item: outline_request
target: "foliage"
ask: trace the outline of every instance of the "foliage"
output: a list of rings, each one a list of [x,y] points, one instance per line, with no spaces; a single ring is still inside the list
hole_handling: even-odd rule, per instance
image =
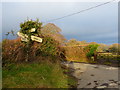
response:
[[[36,61],[49,60],[53,62],[57,62],[56,61],[61,59],[62,48],[59,47],[59,43],[58,43],[49,37],[45,37],[43,43],[39,44],[40,43],[34,42],[35,43],[31,44],[29,48],[28,47],[27,45],[21,42],[19,38],[15,40],[5,40],[3,41],[2,52],[3,65],[8,63],[19,62],[25,62],[27,58],[28,63],[30,61]]]
[[[3,49],[2,53],[3,59],[3,64],[6,64],[12,62],[20,62],[29,61],[27,62],[31,61],[35,61],[39,60],[37,61],[47,60],[47,59],[52,61],[61,59],[61,53],[63,56],[63,49],[59,46],[61,46],[61,43],[56,40],[57,38],[56,39],[51,36],[48,36],[43,33],[41,35],[41,27],[42,29],[41,25],[42,25],[38,20],[36,21],[29,20],[31,21],[25,21],[25,22],[20,24],[21,30],[20,28],[20,32],[21,32],[28,35],[33,35],[33,34],[39,37],[42,37],[43,38],[43,42],[42,43],[34,42],[30,40],[30,41],[26,43],[27,42],[21,42],[20,38],[12,40],[8,40],[8,39],[3,40],[2,45],[3,43],[2,49]],[[28,31],[32,28],[36,28],[36,31],[34,32],[30,32]],[[59,59],[56,59],[57,58]]]
[[[87,47],[89,50],[88,54],[87,52],[87,57],[91,57],[95,55],[94,54],[98,47],[98,44],[92,44]]]
[[[2,42],[0,42],[0,54],[2,50]]]
[[[88,44],[93,44],[91,45],[95,44],[94,45],[99,43],[95,42],[91,42]]]
[[[115,44],[109,45],[103,44],[99,44],[99,46],[97,50],[99,52],[107,52],[116,53],[120,54],[120,44],[116,43]]]
[[[73,39],[68,40],[65,44],[67,46],[82,46],[83,44],[83,46],[88,44],[85,40],[81,41],[77,41],[77,40],[73,38]]]
[[[39,19],[38,19],[35,21],[34,22],[31,18],[31,20],[28,20],[23,23],[20,24],[20,29],[21,27],[20,31],[21,33],[29,35],[28,36],[28,38],[29,42],[27,44],[31,43],[31,35],[37,36],[40,37],[41,35],[41,31],[42,23],[39,22]],[[32,32],[31,31],[31,30],[36,30]]]
[[[68,40],[65,44],[65,56],[67,60],[81,62],[88,62],[88,60],[86,56],[86,52],[87,53],[84,49],[84,46],[87,46],[88,43],[84,40],[85,41],[78,41],[75,39],[72,39]]]
[[[66,46],[65,48],[64,46],[65,52],[65,54],[66,60],[71,61],[84,62],[89,62],[86,60],[88,60],[86,56],[86,52],[85,52],[83,47],[75,46],[71,47],[73,46]]]
[[[79,45],[79,42],[75,39],[71,39],[67,41],[69,42],[66,43],[66,47],[67,46]]]
[[[55,34],[48,35],[45,33],[41,33],[42,23],[40,23],[37,21],[28,20],[23,23],[20,24],[20,32],[21,32],[28,35],[29,37],[29,42],[21,42],[21,39],[19,38],[12,40],[10,40],[6,39],[2,41],[2,46],[3,72],[3,88],[69,88],[69,87],[68,83],[72,85],[76,83],[76,81],[67,76],[68,75],[63,74],[63,70],[61,68],[59,64],[59,61],[64,58],[60,56],[63,55],[64,57],[64,52],[63,54],[64,49],[61,47],[64,40],[64,37],[61,38],[62,35],[58,32],[54,33]],[[30,36],[33,35],[44,38],[42,43],[35,42],[30,40]],[[36,30],[35,32],[31,32],[29,31],[33,28],[37,29]],[[51,29],[51,32],[54,32],[54,30]],[[34,65],[34,62],[38,62],[36,63]],[[57,36],[58,34],[59,38]],[[27,62],[24,61],[28,60],[27,61]]]
[[[3,67],[5,63],[6,64],[13,62],[24,61],[25,57],[26,59],[25,55],[26,55],[24,51],[24,46],[25,46],[22,42],[21,44],[20,38],[13,40],[9,40],[7,39],[3,40],[2,45],[2,59]]]
[[[54,24],[50,23],[49,23],[45,25],[41,28],[41,31],[42,35],[46,37],[47,36],[51,37],[52,38],[58,42],[62,44],[66,41],[65,37],[61,34],[61,29]]]
[[[48,37],[45,37],[44,41],[45,42],[41,44],[34,42],[29,49],[29,56],[28,61],[31,62],[32,60],[32,63],[23,63],[27,57],[26,56],[26,45],[23,43],[21,43],[20,39],[14,40],[4,40],[3,43],[3,64],[3,88],[69,88],[68,83],[70,83],[72,85],[77,82],[75,80],[71,78],[64,74],[63,75],[63,71],[57,62],[59,62],[59,57],[56,57],[57,53],[55,53],[57,48],[57,44],[55,41]],[[38,63],[37,64],[33,64],[33,61],[35,61]],[[17,63],[21,62],[23,64],[17,64]],[[54,63],[50,63],[54,61],[56,62]],[[50,57],[53,56],[53,58]],[[16,61],[16,64],[13,64],[15,63]],[[39,63],[40,61],[40,64],[38,64]],[[42,52],[39,52],[40,51]],[[60,54],[60,51],[59,52]],[[42,63],[43,62],[45,63]],[[69,82],[68,81],[69,79]]]
[[[82,41],[78,41],[80,45],[87,44],[89,43],[85,40]]]
[[[2,42],[0,42],[0,62],[2,59]]]
[[[32,30],[30,29],[35,28],[37,30],[31,34],[35,34],[39,33],[37,32],[41,30],[42,23],[40,23],[38,19],[36,21],[30,20],[25,21],[25,22],[20,24],[20,29],[21,27],[20,32],[21,32],[25,34],[29,34],[32,33],[28,30]]]
[[[117,53],[120,54],[120,44],[117,43],[115,44],[110,45],[109,50],[109,51],[113,53]]]
[[[58,43],[53,39],[49,37],[44,37],[44,41],[43,42],[40,46],[40,51],[43,51],[46,55],[50,55],[54,56],[58,54],[59,52],[60,54],[60,51],[58,47],[59,45],[59,43]]]
[[[99,46],[97,50],[99,52],[104,52],[109,49],[109,45],[104,44],[100,43],[102,44],[99,44]]]

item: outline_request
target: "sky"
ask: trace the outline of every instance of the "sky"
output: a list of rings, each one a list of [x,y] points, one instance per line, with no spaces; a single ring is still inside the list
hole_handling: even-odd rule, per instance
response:
[[[81,41],[85,40],[88,42],[94,42],[108,44],[118,43],[118,3],[116,2],[112,2],[103,6],[98,7],[91,10],[62,19],[51,22],[47,22],[49,23],[53,23],[59,27],[61,28],[62,32],[61,32],[68,40],[73,38],[78,40]],[[44,22],[52,19],[57,18],[73,13],[86,9],[90,7],[98,5],[105,2],[2,2],[2,39],[3,39],[7,37],[4,35],[8,32],[12,30],[16,30],[16,32],[20,30],[19,24],[25,20],[26,20],[28,16],[31,19],[36,20],[37,17],[41,22]],[[16,38],[10,35],[10,36],[6,38],[9,38],[9,39],[13,39]],[[0,5],[1,7],[1,3]]]

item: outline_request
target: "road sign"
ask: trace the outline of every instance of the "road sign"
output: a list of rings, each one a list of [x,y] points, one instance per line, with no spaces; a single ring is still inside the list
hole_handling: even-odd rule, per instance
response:
[[[29,40],[28,39],[28,35],[26,34],[24,34],[20,32],[18,32],[17,35],[21,37],[21,41],[23,41],[28,42]],[[42,42],[42,38],[35,36],[31,35],[31,40],[34,41],[38,42]]]

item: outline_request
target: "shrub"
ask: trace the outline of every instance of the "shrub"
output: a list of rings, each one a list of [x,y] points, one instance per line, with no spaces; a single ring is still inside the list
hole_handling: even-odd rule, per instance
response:
[[[45,53],[46,55],[50,55],[55,56],[60,52],[58,47],[59,45],[60,44],[53,39],[49,37],[44,37],[44,41],[43,42],[40,46],[40,51],[46,52]]]
[[[53,24],[48,24],[42,27],[41,25],[43,24],[39,22],[39,20],[34,21],[30,20],[28,21],[27,21],[23,23],[20,24],[21,30],[20,28],[20,32],[21,32],[28,35],[29,36],[34,35],[40,37],[44,38],[43,39],[43,41],[40,45],[39,43],[39,48],[37,50],[37,54],[41,54],[43,56],[55,56],[60,55],[60,46],[59,48],[60,44],[59,40],[61,37],[61,40],[64,40],[63,36],[60,37],[61,34],[60,33],[61,29],[60,31],[60,28],[59,28]],[[34,32],[30,32],[30,28],[31,29],[34,28],[37,30]],[[32,47],[32,45],[29,46],[29,43],[31,44],[31,41],[30,39],[30,42],[29,42],[27,43],[29,47]],[[59,36],[59,38],[56,37],[56,38],[52,36],[56,36],[55,35]],[[47,32],[48,30],[50,33],[50,34]],[[52,29],[48,29],[50,28],[52,27]],[[29,51],[29,48],[28,49]]]
[[[85,52],[83,47],[75,46],[68,46],[64,47],[65,49],[65,56],[67,60],[72,61],[83,62],[87,62],[86,52]]]
[[[115,43],[115,44],[110,45],[109,50],[108,48],[109,52],[113,53],[117,53],[120,54],[120,44],[119,43]]]
[[[20,24],[20,29],[21,27],[20,32],[21,32],[25,34],[39,34],[37,33],[41,30],[42,24],[43,23],[40,23],[38,19],[35,21],[31,20],[25,21],[25,22]],[[31,33],[31,32],[28,31],[32,29],[33,27],[34,29],[35,27],[36,31]]]
[[[9,40],[7,39],[3,40],[2,44],[3,44],[2,50],[3,49],[2,53],[3,59],[3,64],[9,63],[12,62],[18,62],[31,61],[35,61],[39,60],[40,61],[45,60],[49,60],[53,61],[61,59],[61,53],[63,52],[59,42],[50,36],[48,36],[41,34],[41,27],[42,29],[41,25],[43,24],[37,21],[34,21],[30,20],[32,21],[27,21],[23,23],[20,24],[21,30],[20,28],[20,32],[21,32],[28,35],[29,36],[33,35],[44,38],[42,43],[34,42],[30,40],[28,41],[30,42],[21,42],[20,38],[13,40]],[[28,31],[32,28],[34,28],[37,30],[34,32],[30,32]]]
[[[89,51],[87,54],[87,57],[91,57],[95,55],[94,54],[96,51],[99,45],[97,44],[92,44],[90,45],[86,48],[90,50]]]
[[[19,60],[20,58],[22,62],[23,59],[25,59],[25,54],[23,54],[24,52],[23,53],[24,49],[23,51],[24,44],[20,42],[20,37],[19,39],[11,40],[6,40],[8,39],[3,40],[2,45],[2,59],[3,65],[14,61],[14,62]]]

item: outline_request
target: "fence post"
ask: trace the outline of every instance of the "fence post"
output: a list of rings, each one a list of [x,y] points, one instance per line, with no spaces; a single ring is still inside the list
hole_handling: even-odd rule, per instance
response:
[[[97,61],[97,52],[95,52],[94,55],[94,61]]]

